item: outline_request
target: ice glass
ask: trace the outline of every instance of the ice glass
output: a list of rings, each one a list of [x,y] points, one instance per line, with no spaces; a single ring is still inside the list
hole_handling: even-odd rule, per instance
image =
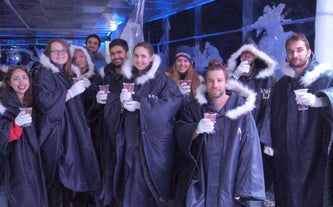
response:
[[[305,93],[309,90],[306,88],[302,89],[300,89],[294,90],[294,92],[296,96],[296,100],[297,100],[300,93]],[[300,111],[304,111],[308,110],[308,106],[307,105],[299,104],[298,103],[297,109]]]
[[[109,85],[108,84],[106,85],[99,85],[99,90],[105,93],[109,93]]]
[[[133,92],[134,90],[135,83],[123,83],[123,87],[126,89],[127,89],[128,92]]]

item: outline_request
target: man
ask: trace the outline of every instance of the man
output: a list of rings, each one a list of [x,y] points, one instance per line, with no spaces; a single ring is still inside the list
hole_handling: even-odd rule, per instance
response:
[[[95,66],[95,70],[97,70],[96,72],[107,64],[104,55],[100,52],[98,51],[100,47],[101,43],[101,40],[98,35],[94,34],[91,34],[87,36],[85,42],[86,46],[89,50],[91,54],[92,58],[93,63],[94,61]]]
[[[177,122],[175,130],[179,147],[182,154],[182,158],[179,171],[179,180],[176,193],[176,206],[200,206],[204,207],[223,206],[262,206],[265,196],[263,170],[259,139],[254,120],[251,111],[254,107],[255,95],[252,91],[246,88],[234,80],[229,80],[222,64],[215,66],[208,66],[205,79],[206,83],[199,88],[195,99],[183,108],[180,114],[180,118]],[[216,114],[216,118],[214,122],[204,117],[205,113],[212,113]],[[239,95],[239,93],[246,97],[245,99]]]
[[[325,172],[327,171],[328,143],[332,136],[332,120],[333,116],[332,109],[332,88],[333,82],[332,67],[326,67],[329,65],[319,65],[312,55],[309,43],[304,34],[300,33],[293,33],[288,38],[285,45],[287,56],[287,63],[282,70],[284,75],[275,85],[272,94],[271,119],[271,129],[274,152],[274,186],[276,206],[300,207],[327,206],[323,204]],[[301,92],[296,96],[295,90],[307,88],[307,92]]]
[[[271,150],[272,144],[270,130],[270,120],[269,99],[272,88],[275,82],[274,70],[277,64],[275,61],[266,54],[257,48],[254,42],[249,40],[239,48],[236,52],[232,54],[228,61],[227,71],[231,77],[239,81],[257,93],[255,106],[256,106],[252,113],[254,117],[258,131],[259,136],[262,147],[263,155],[262,153],[265,179],[265,188],[268,192],[271,188],[272,182],[272,157]]]
[[[117,96],[119,100],[120,93],[123,87],[124,78],[121,72],[121,68],[126,59],[129,57],[129,49],[128,44],[125,40],[121,39],[114,39],[109,45],[109,50],[111,58],[111,63],[105,66],[106,67],[98,72],[103,78],[103,84],[108,84],[109,86],[110,93],[98,92],[96,96],[98,104],[102,108],[100,116],[104,118],[103,119],[101,125],[104,135],[104,141],[102,144],[104,148],[103,151],[104,156],[103,160],[104,164],[101,166],[103,179],[104,180],[102,193],[99,196],[104,205],[110,205],[113,201],[113,195],[112,191],[113,185],[113,170],[111,166],[114,166],[115,158],[115,143],[111,143],[110,140],[115,140],[116,132],[117,121],[121,113],[117,110],[112,110],[113,106],[109,101]]]

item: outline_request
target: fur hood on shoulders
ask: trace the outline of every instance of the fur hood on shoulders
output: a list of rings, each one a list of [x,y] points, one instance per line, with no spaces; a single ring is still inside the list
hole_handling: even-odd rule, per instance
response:
[[[81,50],[85,56],[88,63],[88,72],[85,73],[85,76],[86,74],[88,78],[94,75],[94,63],[92,61],[91,57],[86,48],[82,47],[83,46],[71,45],[70,48],[70,53],[72,58],[74,58],[75,51],[77,50]],[[76,66],[73,67],[73,64],[72,66],[72,71],[79,76],[82,75],[79,68]],[[78,75],[79,74],[81,75]]]
[[[234,91],[235,92],[246,99],[243,105],[238,106],[234,109],[230,110],[226,113],[226,116],[231,119],[236,119],[240,116],[247,113],[252,111],[255,107],[256,95],[256,93],[238,81],[233,79],[229,79],[228,88],[228,90]],[[206,104],[209,102],[206,98],[205,94],[207,90],[205,85],[203,82],[197,89],[196,95],[195,98],[200,105]]]
[[[256,66],[254,67],[259,69],[260,70],[258,74],[257,74],[255,78],[257,79],[261,79],[269,77],[274,76],[274,71],[277,64],[274,60],[265,53],[261,51],[253,44],[246,44],[242,46],[236,51],[236,52],[231,55],[227,62],[227,66],[226,71],[230,76],[240,63],[240,57],[243,52],[248,51],[252,53],[256,56],[255,64],[259,65],[258,63],[261,62],[260,67]]]
[[[310,85],[320,77],[320,75],[328,70],[333,70],[333,66],[331,64],[325,63],[321,63],[323,64],[316,65],[313,70],[309,71],[305,71],[304,75],[300,78],[301,83],[306,87]],[[286,62],[281,69],[282,73],[286,76],[290,77],[295,78],[296,76],[294,69],[291,67],[290,67],[289,63]]]
[[[5,113],[6,109],[5,105],[4,107],[3,105],[0,101],[0,114],[3,115]]]
[[[50,70],[54,73],[59,73],[60,71],[60,70],[57,66],[52,63],[49,57],[47,57],[43,52],[40,57],[40,63],[46,68]],[[80,76],[80,72],[79,68],[75,66],[72,63],[71,67],[74,73],[78,76]]]
[[[150,69],[146,73],[141,76],[137,77],[135,81],[136,84],[141,85],[145,83],[150,80],[155,78],[157,74],[159,67],[161,63],[161,59],[159,55],[155,54],[154,53],[154,57],[152,65]],[[130,79],[133,78],[133,65],[132,58],[128,58],[124,63],[121,70],[122,70],[122,73],[126,79]]]

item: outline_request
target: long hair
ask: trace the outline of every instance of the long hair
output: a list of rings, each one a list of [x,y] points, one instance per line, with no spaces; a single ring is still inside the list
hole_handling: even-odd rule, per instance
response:
[[[46,45],[44,53],[48,58],[49,56],[51,63],[52,61],[50,57],[51,55],[51,47],[52,43],[57,42],[61,44],[64,47],[68,54],[68,59],[63,68],[66,72],[68,76],[73,77],[75,76],[74,72],[72,71],[71,66],[72,60],[69,47],[64,40],[56,38],[57,39],[52,39],[52,40],[48,42],[47,47]]]
[[[16,93],[12,87],[10,85],[10,80],[13,74],[16,70],[21,70],[25,72],[26,73],[29,80],[29,87],[27,91],[25,93],[23,99],[23,106],[27,106],[28,107],[32,106],[33,102],[32,93],[32,80],[27,68],[25,65],[14,65],[16,66],[12,66],[7,70],[9,71],[5,74],[3,82],[3,91],[7,91],[16,95]]]
[[[186,73],[185,80],[191,80],[191,93],[192,97],[195,97],[196,90],[199,86],[201,81],[199,77],[199,75],[194,69],[192,63],[191,65],[187,72]],[[176,67],[175,62],[171,67],[166,70],[167,73],[170,78],[178,85],[180,85],[180,75],[177,70]]]

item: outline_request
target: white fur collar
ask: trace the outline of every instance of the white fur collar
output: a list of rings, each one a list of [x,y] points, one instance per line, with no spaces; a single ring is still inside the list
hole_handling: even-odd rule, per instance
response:
[[[318,79],[321,74],[329,69],[333,70],[333,66],[329,64],[325,63],[323,63],[316,66],[315,67],[312,71],[306,71],[304,75],[300,79],[301,84],[306,87],[310,85],[315,81]],[[282,73],[287,76],[294,78],[296,76],[295,73],[294,69],[291,67],[290,67],[289,63],[285,63],[281,69]]]
[[[82,47],[83,46],[71,45],[70,48],[71,57],[74,57],[74,54],[76,50],[81,50],[85,56],[87,60],[88,64],[88,72],[84,74],[87,75],[88,78],[94,75],[94,63],[93,63],[89,54],[86,48]],[[80,69],[76,66],[74,67],[72,67],[73,72],[77,74],[79,77],[81,74]],[[77,72],[79,72],[80,75],[79,76]],[[76,70],[79,69],[78,71]]]
[[[230,76],[237,66],[237,60],[240,55],[245,51],[248,51],[252,53],[256,56],[256,58],[260,59],[268,66],[265,68],[261,69],[259,73],[257,74],[255,78],[257,79],[261,79],[273,76],[274,75],[274,71],[277,64],[274,60],[265,53],[256,48],[253,44],[246,44],[241,47],[234,53],[231,55],[227,62],[227,66],[226,70]]]
[[[59,68],[52,63],[51,62],[50,58],[48,57],[43,53],[42,53],[40,57],[40,63],[45,67],[48,69],[50,69],[53,73],[57,73],[60,72]]]
[[[135,83],[139,85],[141,85],[150,80],[155,78],[155,75],[161,63],[161,59],[159,55],[155,54],[154,53],[154,57],[153,61],[152,66],[149,71],[145,74],[137,78],[136,77]],[[132,74],[133,67],[132,58],[128,58],[124,63],[121,69],[122,71],[122,73],[126,79],[131,79],[133,76],[133,72]]]
[[[0,113],[1,115],[5,113],[6,109],[6,107],[4,107],[0,102]]]
[[[250,89],[246,86],[242,84],[238,81],[233,79],[229,79],[228,88],[228,90],[231,90],[237,93],[241,96],[245,98],[245,102],[244,104],[226,112],[226,116],[231,119],[236,119],[240,116],[246,113],[250,112],[255,108],[256,94],[255,92]],[[206,88],[205,84],[201,84],[197,89],[195,98],[198,102],[201,105],[209,103],[205,96]]]
[[[0,69],[2,72],[7,73],[9,68],[10,67],[6,65],[2,65],[1,64]]]

